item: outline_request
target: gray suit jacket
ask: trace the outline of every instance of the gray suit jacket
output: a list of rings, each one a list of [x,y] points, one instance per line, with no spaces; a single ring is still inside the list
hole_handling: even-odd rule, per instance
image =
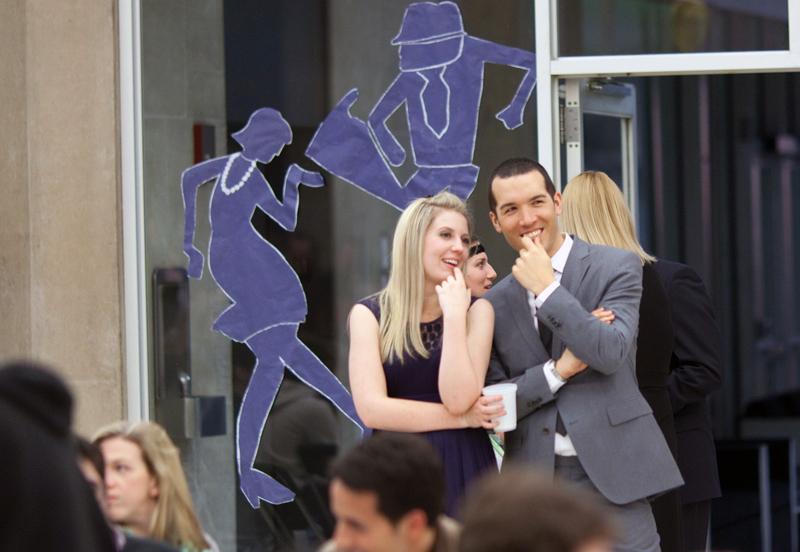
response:
[[[546,324],[553,332],[553,358],[558,359],[566,346],[590,367],[569,380],[555,395],[550,391],[542,366],[550,358],[535,329],[525,290],[510,274],[484,296],[492,303],[496,317],[492,355],[487,382],[494,383],[509,380],[518,383],[517,404],[518,428],[506,434],[507,460],[531,462],[549,473],[553,474],[556,413],[560,414],[583,467],[594,485],[611,502],[621,505],[683,485],[682,478],[648,404],[639,392],[635,376],[635,348],[642,283],[642,269],[638,258],[632,253],[609,247],[591,245],[575,237],[559,286],[537,311],[538,324]],[[615,319],[611,326],[600,322],[590,312],[601,306],[614,311]]]

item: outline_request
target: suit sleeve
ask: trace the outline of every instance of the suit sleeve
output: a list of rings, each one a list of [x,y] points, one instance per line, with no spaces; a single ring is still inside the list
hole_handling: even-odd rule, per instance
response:
[[[668,390],[674,413],[678,412],[689,404],[705,400],[709,394],[720,388],[722,380],[720,361],[720,332],[714,316],[711,300],[700,277],[690,268],[685,267],[675,273],[667,291],[670,299],[675,336],[673,355],[676,360],[668,381]]]
[[[607,258],[607,282],[599,302],[591,308],[603,307],[614,312],[615,318],[611,326],[599,321],[563,286],[559,286],[542,305],[537,314],[539,321],[547,324],[551,329],[575,355],[593,369],[605,374],[611,374],[620,368],[635,344],[639,318],[639,307],[642,291],[642,266],[637,256],[627,253],[617,258]],[[604,277],[600,274],[587,274],[585,278]]]
[[[491,353],[486,379],[486,385],[504,382],[516,383],[518,387],[517,392],[517,418],[521,419],[542,406],[554,400],[555,396],[551,391],[542,369],[544,362],[534,364],[527,368],[518,376],[512,378],[509,368],[504,364],[497,351],[498,340],[513,339],[520,338],[511,334],[504,334],[503,330],[496,327],[494,342]],[[493,304],[496,312],[507,312],[507,308],[503,303],[503,299],[491,293],[485,297]],[[499,323],[496,317],[495,323]]]
[[[517,418],[521,419],[528,415],[532,412],[554,400],[555,396],[551,390],[544,374],[543,367],[544,363],[537,364],[528,368],[519,376],[511,378],[493,348],[487,378],[487,385],[504,382],[517,383]]]

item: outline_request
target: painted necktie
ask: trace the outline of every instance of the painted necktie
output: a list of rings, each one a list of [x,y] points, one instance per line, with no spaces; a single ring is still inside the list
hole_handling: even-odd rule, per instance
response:
[[[441,137],[446,130],[449,122],[449,108],[450,92],[449,87],[443,78],[445,68],[441,67],[423,72],[426,83],[421,95],[426,124],[437,136]]]

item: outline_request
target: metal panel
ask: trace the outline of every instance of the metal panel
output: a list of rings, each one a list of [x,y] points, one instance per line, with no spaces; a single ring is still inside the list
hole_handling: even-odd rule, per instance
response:
[[[565,83],[565,102],[563,124],[563,132],[566,151],[566,160],[567,164],[566,175],[568,180],[579,174],[584,169],[583,145],[584,139],[582,125],[583,114],[581,108],[581,81],[577,79],[568,79]]]

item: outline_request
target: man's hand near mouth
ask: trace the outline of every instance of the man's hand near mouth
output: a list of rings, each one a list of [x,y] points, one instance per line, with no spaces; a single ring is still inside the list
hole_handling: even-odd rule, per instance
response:
[[[537,296],[555,280],[551,260],[541,242],[541,233],[532,240],[528,235],[522,238],[523,247],[512,269],[513,277],[523,286]]]

